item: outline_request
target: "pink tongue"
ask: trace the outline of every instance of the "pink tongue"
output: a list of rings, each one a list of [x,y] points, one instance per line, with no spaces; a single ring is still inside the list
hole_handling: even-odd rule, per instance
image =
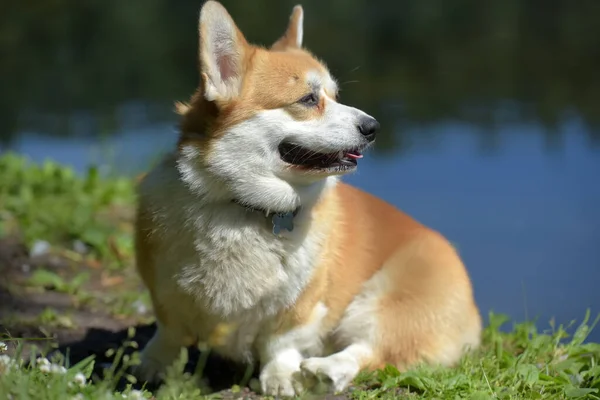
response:
[[[354,159],[358,159],[363,158],[363,155],[357,152],[356,153],[350,152],[345,154],[347,155],[346,156]]]

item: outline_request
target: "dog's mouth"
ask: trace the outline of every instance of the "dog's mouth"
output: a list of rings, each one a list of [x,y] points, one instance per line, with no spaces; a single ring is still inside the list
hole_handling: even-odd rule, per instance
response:
[[[322,153],[311,150],[294,143],[288,142],[284,142],[279,145],[280,158],[285,162],[294,166],[301,167],[313,170],[334,170],[343,171],[357,167],[357,160],[363,157],[359,148],[349,149],[331,153]]]

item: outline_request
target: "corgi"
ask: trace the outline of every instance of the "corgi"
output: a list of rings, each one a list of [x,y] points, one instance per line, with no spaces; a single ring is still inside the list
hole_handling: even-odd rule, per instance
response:
[[[150,294],[157,323],[156,333],[144,348],[135,374],[143,381],[159,381],[184,346],[204,343],[221,356],[243,363],[258,363],[260,387],[264,395],[293,396],[312,390],[344,391],[360,371],[378,369],[390,364],[403,371],[423,362],[451,367],[468,351],[479,347],[482,324],[467,270],[449,240],[382,200],[340,181],[341,177],[356,170],[363,153],[373,144],[380,126],[377,120],[363,111],[338,102],[338,86],[325,65],[303,47],[303,7],[294,6],[286,31],[269,48],[250,44],[220,2],[205,1],[199,13],[199,87],[188,103],[178,103],[176,109],[181,118],[177,147],[139,182],[135,242],[137,270]]]

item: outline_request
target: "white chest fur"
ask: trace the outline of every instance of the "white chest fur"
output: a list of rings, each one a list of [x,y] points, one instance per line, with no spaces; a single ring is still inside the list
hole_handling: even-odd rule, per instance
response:
[[[180,261],[180,267],[176,275],[176,280],[179,287],[198,301],[211,313],[226,319],[244,314],[251,311],[258,317],[273,315],[283,307],[291,305],[307,282],[313,265],[318,254],[320,239],[306,234],[310,226],[309,217],[300,214],[295,222],[295,231],[284,233],[281,238],[275,237],[271,231],[271,225],[264,215],[256,212],[250,212],[234,204],[215,207],[205,207],[200,210],[190,209],[187,217],[191,233],[189,239],[193,248],[189,258]]]
[[[157,286],[155,292],[161,303],[168,303],[170,314],[201,339],[208,334],[217,322],[232,322],[239,332],[232,336],[226,352],[232,354],[247,355],[259,329],[281,310],[293,304],[308,282],[319,255],[323,237],[314,225],[309,212],[300,211],[294,220],[294,230],[278,237],[273,234],[270,220],[258,212],[250,211],[229,202],[205,204],[178,179],[176,169],[162,166],[148,175],[141,189],[147,205],[152,212],[157,240],[153,250]]]

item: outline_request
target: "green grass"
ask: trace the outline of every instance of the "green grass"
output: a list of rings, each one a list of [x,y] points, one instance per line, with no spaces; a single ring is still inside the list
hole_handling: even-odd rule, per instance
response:
[[[168,369],[165,383],[154,393],[144,390],[133,389],[130,383],[124,390],[116,391],[115,389],[120,378],[126,378],[131,384],[136,382],[135,377],[126,373],[126,368],[139,364],[139,351],[129,355],[123,353],[126,347],[138,349],[137,344],[130,340],[125,342],[121,348],[111,353],[115,363],[105,370],[104,376],[101,380],[92,375],[95,360],[93,355],[70,367],[60,355],[51,359],[31,356],[26,360],[20,356],[22,346],[19,344],[13,357],[0,354],[0,399],[46,400],[87,399],[138,399],[147,398],[164,399],[209,398],[215,396],[201,396],[198,380],[191,374],[182,372],[187,361],[187,352],[183,350],[181,356],[173,366]],[[0,353],[6,344],[0,341]],[[134,332],[132,328],[129,333],[130,339]]]
[[[584,341],[595,321],[589,321],[589,312],[568,340],[566,329],[549,324],[547,331],[538,331],[533,323],[516,324],[507,332],[499,330],[508,320],[505,316],[490,314],[482,348],[464,358],[456,368],[419,367],[402,374],[392,367],[373,373],[362,373],[346,396],[357,399],[521,399],[600,399],[600,344]],[[80,177],[70,169],[52,162],[36,165],[15,154],[0,156],[0,235],[20,235],[28,246],[40,240],[48,241],[56,251],[79,262],[93,260],[112,271],[126,271],[131,265],[131,218],[134,201],[133,180],[122,178],[102,178],[95,168]],[[33,360],[31,365],[22,360],[18,351],[10,357],[6,354],[0,355],[0,399],[45,399],[49,400],[146,398],[167,399],[188,399],[200,397],[199,378],[182,372],[186,361],[184,353],[180,362],[171,369],[166,384],[154,393],[134,391],[130,388],[122,392],[115,392],[117,379],[125,375],[130,382],[136,381],[114,365],[102,380],[90,376],[95,359],[89,358],[74,366],[67,366],[60,358],[40,363]],[[76,297],[85,292],[90,275],[84,270],[65,277],[54,271],[41,268],[32,272],[25,284],[28,289],[52,290],[63,295]],[[59,315],[50,307],[40,314],[40,321],[50,330],[70,324],[68,314]],[[117,351],[113,357],[126,366],[136,364],[139,358],[137,352],[125,357],[122,351]],[[89,246],[90,253],[82,257],[68,250],[75,239]],[[117,303],[129,304],[135,291],[115,290]],[[137,347],[133,341],[125,346]]]
[[[373,373],[363,373],[355,381],[355,387],[346,395],[355,399],[403,398],[416,399],[600,399],[600,344],[583,342],[591,329],[588,312],[584,321],[568,341],[564,327],[558,327],[549,333],[539,333],[532,323],[516,324],[511,332],[502,332],[498,329],[508,320],[505,316],[491,314],[489,324],[484,333],[484,344],[480,350],[465,357],[456,368],[420,367],[402,374],[391,366]],[[60,400],[79,395],[86,399],[104,399],[123,398],[123,394],[114,392],[115,380],[123,374],[123,370],[111,369],[104,380],[89,384],[94,359],[89,358],[61,373],[56,366],[48,373],[48,367],[40,368],[40,364],[28,367],[16,365],[9,367],[0,363],[0,393],[9,393],[16,399],[37,399]],[[153,397],[157,399],[177,399],[196,398],[201,394],[194,376],[182,373],[186,360],[184,352],[181,359],[170,371],[166,384],[154,393],[125,390],[125,398]],[[139,363],[138,352],[129,357],[116,354],[116,360],[123,360],[125,367]],[[74,384],[76,373],[82,373],[88,382],[84,387]],[[136,382],[132,376],[126,376],[132,382]],[[59,359],[55,365],[63,365]],[[134,347],[135,343],[125,343]]]
[[[552,328],[550,333],[539,333],[533,323],[516,324],[510,333],[501,332],[499,328],[509,320],[506,316],[491,314],[484,335],[483,347],[477,352],[464,358],[457,368],[440,368],[422,367],[400,375],[394,368],[388,368],[380,372],[363,377],[363,384],[373,390],[359,392],[358,399],[367,399],[391,396],[397,386],[410,388],[411,394],[406,393],[406,398],[449,399],[600,399],[600,343],[583,343],[591,329],[588,313],[569,341],[565,340],[568,336],[563,327]],[[598,323],[597,318],[591,325]]]
[[[48,160],[39,166],[18,155],[9,153],[0,157],[0,229],[0,235],[18,232],[29,245],[41,240],[46,241],[53,245],[70,248],[73,242],[77,240],[88,246],[92,256],[102,260],[109,267],[122,266],[124,258],[130,255],[132,250],[131,225],[123,222],[124,217],[128,217],[134,200],[134,190],[131,179],[123,178],[102,178],[96,168],[91,168],[82,176],[78,176],[72,169]]]

